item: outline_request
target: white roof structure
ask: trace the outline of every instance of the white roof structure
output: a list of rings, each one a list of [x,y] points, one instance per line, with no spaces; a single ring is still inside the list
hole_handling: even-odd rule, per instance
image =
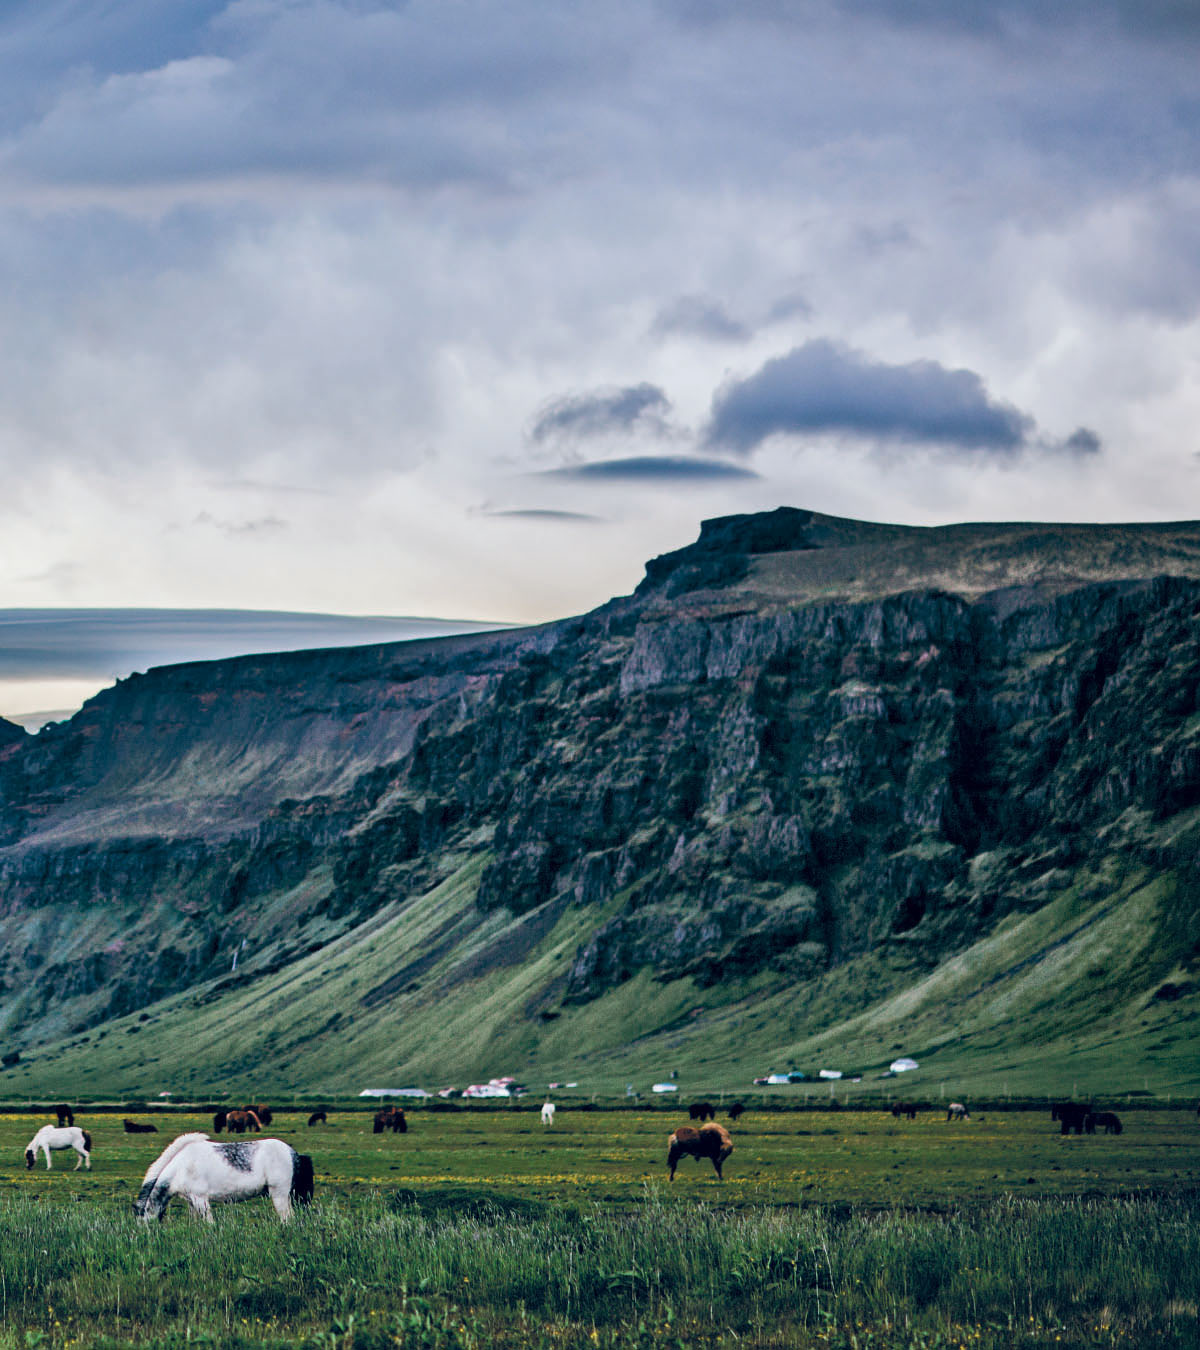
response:
[[[890,1064],[889,1068],[892,1073],[901,1073],[917,1069],[919,1066],[917,1061],[909,1057],[901,1057]]]
[[[391,1088],[371,1088],[360,1091],[359,1096],[376,1098],[393,1097],[425,1098],[431,1095],[423,1089],[412,1087],[395,1089]]]
[[[831,1069],[821,1069],[818,1076],[822,1079],[831,1080],[837,1080],[843,1077],[843,1071]]]
[[[672,1083],[658,1083],[651,1086],[651,1091],[655,1093],[672,1093],[678,1091],[677,1085]]]

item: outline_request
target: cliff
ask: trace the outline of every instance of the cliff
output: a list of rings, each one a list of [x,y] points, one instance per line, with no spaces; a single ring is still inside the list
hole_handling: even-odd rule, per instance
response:
[[[170,999],[240,992],[394,921],[407,946],[355,993],[358,1008],[405,1023],[449,1003],[487,995],[500,971],[521,970],[521,1007],[506,1009],[499,1044],[521,1045],[536,1059],[559,1021],[650,982],[718,1002],[766,988],[816,1010],[841,971],[868,960],[887,972],[883,985],[847,997],[844,1015],[924,975],[1014,917],[1039,911],[1069,892],[1115,896],[1128,878],[1168,880],[1155,922],[1163,959],[1143,974],[1150,984],[1194,964],[1196,807],[1200,807],[1200,525],[887,527],[787,510],[704,523],[698,543],[652,561],[637,592],[587,615],[532,630],[171,667],[128,679],[36,737],[0,737],[0,1014],[6,1042],[26,1052]],[[671,1020],[652,998],[613,1027],[606,1052]],[[459,1056],[464,1071],[485,1056],[477,1045]],[[436,918],[431,896],[459,897]]]

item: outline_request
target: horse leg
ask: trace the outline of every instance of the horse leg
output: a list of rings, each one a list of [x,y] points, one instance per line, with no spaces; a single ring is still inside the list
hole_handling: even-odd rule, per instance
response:
[[[51,1152],[48,1146],[44,1147],[44,1151],[46,1162],[46,1170],[52,1170],[51,1156]]]
[[[78,1158],[75,1168],[72,1170],[79,1170],[86,1159],[90,1171],[90,1159],[86,1153],[78,1149],[77,1150]]]
[[[287,1189],[281,1188],[277,1189],[269,1188],[268,1192],[277,1214],[282,1222],[286,1222],[290,1219],[292,1211],[290,1196],[290,1182]]]
[[[210,1202],[207,1196],[196,1194],[189,1194],[188,1200],[193,1212],[208,1223],[214,1222]]]

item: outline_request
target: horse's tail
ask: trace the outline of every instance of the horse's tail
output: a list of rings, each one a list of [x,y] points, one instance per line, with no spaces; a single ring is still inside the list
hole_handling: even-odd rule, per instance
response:
[[[89,1153],[92,1151],[92,1139],[89,1133],[85,1130],[81,1130],[82,1138],[85,1150]]]
[[[290,1195],[293,1200],[301,1205],[311,1203],[314,1193],[314,1164],[311,1156],[293,1153],[293,1172]]]
[[[249,1122],[253,1129],[257,1131],[261,1130],[261,1123],[259,1117],[253,1109],[246,1108],[243,1113],[249,1118]]]

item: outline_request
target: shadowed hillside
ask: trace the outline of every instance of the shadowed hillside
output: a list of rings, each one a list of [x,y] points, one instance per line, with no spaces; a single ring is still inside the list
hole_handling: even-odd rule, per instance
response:
[[[21,1093],[68,1080],[92,1091],[148,1092],[164,1074],[200,1092],[234,1081],[334,1093],[369,1077],[438,1079],[496,1072],[585,1073],[605,1085],[679,1066],[732,1086],[760,1065],[825,1056],[873,1071],[903,1046],[971,1081],[993,1074],[1031,1087],[1067,1073],[1100,1078],[1121,1064],[1161,1086],[1196,1082],[1197,844],[1200,840],[1200,525],[977,525],[930,529],[876,525],[784,510],[706,522],[696,544],[652,561],[635,595],[541,629],[169,667],[124,681],[38,737],[0,735],[0,896],[5,934],[0,1001],[6,1043],[23,1055],[0,1079]],[[186,1064],[169,1055],[185,1036]]]

